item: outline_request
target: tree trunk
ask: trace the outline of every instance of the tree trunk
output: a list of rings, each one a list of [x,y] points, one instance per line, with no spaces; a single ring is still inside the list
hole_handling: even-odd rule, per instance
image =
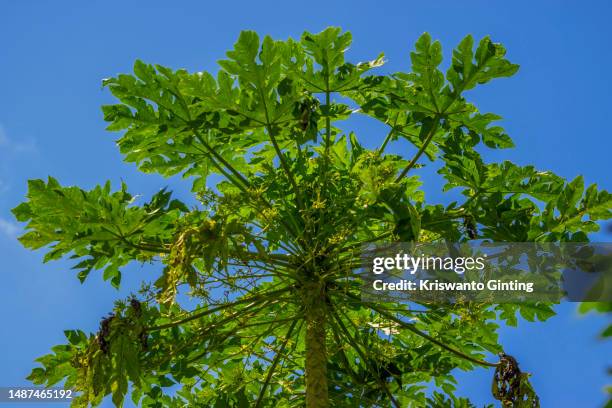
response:
[[[319,285],[313,285],[313,287],[307,289],[305,294],[306,312],[306,362],[305,366],[306,380],[306,408],[329,408],[327,377],[326,331],[325,329],[326,321],[326,303],[324,293]]]

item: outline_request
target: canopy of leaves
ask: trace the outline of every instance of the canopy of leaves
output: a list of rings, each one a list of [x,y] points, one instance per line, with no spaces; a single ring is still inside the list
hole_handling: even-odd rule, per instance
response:
[[[164,272],[130,300],[118,301],[113,314],[103,320],[98,334],[67,330],[68,344],[55,346],[29,377],[36,384],[52,385],[62,381],[80,392],[74,406],[98,405],[107,394],[120,407],[131,389],[131,399],[143,406],[278,407],[304,406],[306,343],[313,311],[323,317],[323,359],[330,405],[346,407],[377,406],[471,406],[467,400],[456,398],[453,370],[497,365],[483,361],[486,354],[503,352],[496,333],[500,320],[516,326],[518,313],[528,321],[545,320],[553,314],[550,304],[373,304],[360,301],[360,282],[351,271],[359,266],[359,250],[364,243],[485,239],[504,241],[584,241],[611,212],[611,195],[593,185],[586,188],[580,176],[569,182],[552,173],[510,163],[486,163],[479,151],[513,147],[496,114],[479,111],[463,93],[497,78],[512,76],[519,67],[506,59],[503,46],[486,37],[477,43],[468,35],[453,52],[449,68],[443,73],[441,44],[423,33],[411,54],[412,71],[379,76],[373,70],[384,63],[383,55],[359,64],[345,59],[352,35],[330,27],[319,34],[306,33],[298,40],[277,41],[246,30],[219,64],[219,73],[189,72],[136,61],[133,74],[122,74],[103,81],[119,102],[102,108],[109,130],[122,132],[117,144],[125,160],[144,172],[189,179],[198,202],[190,208],[163,190],[141,206],[124,186],[113,192],[109,182],[90,191],[60,185],[55,179],[30,181],[27,201],[14,209],[14,215],[28,227],[20,242],[29,249],[46,248],[45,260],[73,257],[79,280],[98,269],[115,287],[120,285],[122,268],[131,261],[162,263]],[[440,161],[445,190],[458,189],[463,199],[448,205],[427,202],[415,169],[428,161]],[[380,147],[365,149],[358,129],[345,129],[354,115],[364,115],[389,127],[386,135],[367,135]],[[386,154],[387,146],[402,137],[414,147],[400,154]],[[188,310],[181,305],[180,294],[188,294],[201,300],[198,309]]]

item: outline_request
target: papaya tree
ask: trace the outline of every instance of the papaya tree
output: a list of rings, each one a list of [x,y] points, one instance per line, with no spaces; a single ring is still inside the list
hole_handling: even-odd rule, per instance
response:
[[[350,63],[346,58],[352,35],[335,27],[316,34],[305,32],[299,40],[280,41],[243,31],[216,73],[185,71],[136,61],[133,72],[103,80],[118,103],[102,107],[108,130],[122,132],[116,143],[126,162],[134,163],[140,171],[169,177],[179,175],[192,183],[193,201],[178,201],[164,188],[147,201],[108,181],[90,190],[61,184],[55,179],[29,181],[27,200],[13,210],[17,220],[28,224],[20,242],[29,249],[46,248],[45,261],[69,257],[81,282],[93,271],[118,288],[127,264],[142,262],[156,275],[128,298],[118,300],[95,333],[67,329],[67,343],[53,347],[28,378],[36,384],[62,384],[79,392],[73,406],[96,406],[108,395],[120,407],[128,396],[141,406],[270,407],[374,407],[471,406],[468,400],[455,396],[455,370],[495,369],[493,396],[508,406],[538,406],[537,397],[513,358],[505,354],[496,334],[500,324],[517,325],[517,314],[530,321],[544,320],[555,314],[550,303],[515,304],[366,302],[360,295],[360,250],[364,244],[404,241],[427,242],[485,239],[513,242],[546,241],[583,241],[599,227],[596,221],[610,218],[610,195],[593,185],[586,188],[580,175],[570,182],[552,173],[508,162],[487,163],[479,152],[513,147],[496,114],[478,111],[464,93],[493,79],[512,76],[519,67],[506,59],[504,47],[486,37],[477,42],[467,35],[454,50],[446,73],[442,73],[442,45],[423,33],[410,56],[411,72],[376,74],[385,61],[382,54],[368,62]],[[430,161],[438,166],[444,189],[462,199],[447,205],[428,201],[417,170]],[[384,134],[364,134],[352,118],[361,115],[386,127]]]

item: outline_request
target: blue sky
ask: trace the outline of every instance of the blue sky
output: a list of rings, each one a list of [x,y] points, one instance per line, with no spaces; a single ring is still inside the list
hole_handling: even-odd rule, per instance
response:
[[[612,147],[609,122],[612,117],[612,83],[609,72],[612,64],[612,7],[609,2],[531,1],[496,2],[412,1],[364,2],[360,1],[256,2],[131,2],[110,0],[81,2],[4,2],[0,8],[0,252],[2,256],[0,296],[0,386],[24,386],[34,358],[47,352],[51,346],[64,341],[62,330],[70,327],[96,331],[100,318],[112,308],[113,299],[124,296],[141,281],[155,275],[148,267],[134,266],[125,271],[125,288],[117,292],[95,274],[82,286],[65,261],[41,265],[42,254],[23,250],[15,239],[21,228],[8,211],[23,199],[27,179],[55,176],[64,184],[77,184],[88,188],[107,179],[127,181],[131,192],[148,196],[167,184],[185,198],[190,184],[138,174],[133,165],[123,164],[113,142],[118,136],[105,131],[99,105],[113,102],[108,92],[101,89],[101,79],[130,69],[135,59],[194,70],[215,70],[215,62],[231,47],[241,29],[253,29],[277,38],[298,37],[303,30],[317,31],[334,24],[353,32],[354,42],[348,54],[355,61],[371,59],[384,50],[390,71],[409,69],[408,53],[417,37],[426,30],[442,42],[446,56],[465,34],[488,35],[506,45],[509,59],[522,66],[516,77],[500,80],[471,93],[470,98],[483,110],[503,115],[503,124],[518,146],[515,150],[487,151],[487,161],[506,159],[552,171],[569,178],[582,173],[587,182],[611,190],[610,154]],[[516,356],[524,370],[534,373],[533,381],[545,407],[598,407],[606,399],[601,389],[609,380],[604,370],[611,362],[612,346],[597,340],[597,332],[606,322],[606,316],[577,316],[575,304],[559,306],[559,315],[542,324],[520,324],[519,329],[502,328],[500,337],[508,353]],[[490,372],[484,369],[460,376],[459,391],[480,405],[490,401]],[[427,196],[434,201],[443,201],[437,180],[426,174]],[[381,137],[378,129],[364,122],[361,137],[374,144]],[[609,241],[612,236],[599,233],[593,239]]]

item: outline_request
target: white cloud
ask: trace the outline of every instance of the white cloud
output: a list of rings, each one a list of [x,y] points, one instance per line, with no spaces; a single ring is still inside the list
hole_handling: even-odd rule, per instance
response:
[[[7,220],[3,218],[0,218],[0,233],[1,233],[11,238],[12,238],[16,237],[19,232],[21,231],[21,229],[19,225],[11,221]]]
[[[9,142],[6,132],[3,126],[0,123],[0,146],[5,145],[7,145]]]
[[[0,155],[4,154],[9,155],[19,154],[26,153],[37,153],[37,146],[35,140],[31,139],[25,139],[17,141],[12,139],[8,137],[7,133],[4,127],[0,123]]]
[[[18,161],[22,161],[27,159],[34,155],[38,155],[38,148],[35,139],[19,139],[10,138],[2,124],[0,122],[0,196],[9,191],[12,177],[14,170],[14,166]]]

